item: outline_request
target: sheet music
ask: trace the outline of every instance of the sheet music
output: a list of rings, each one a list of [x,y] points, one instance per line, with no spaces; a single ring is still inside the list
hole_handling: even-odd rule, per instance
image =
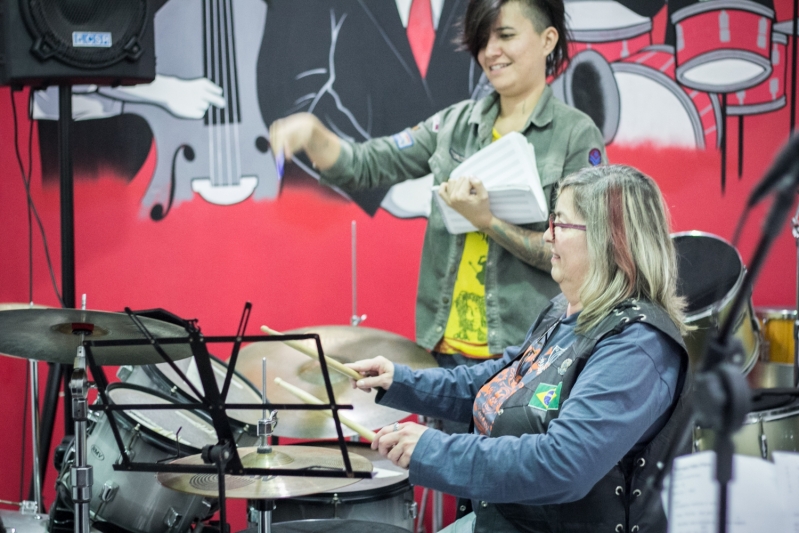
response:
[[[728,486],[728,513],[727,532],[732,533],[788,532],[785,495],[778,490],[776,465],[756,457],[735,455],[733,462],[733,479]],[[716,533],[719,496],[719,486],[716,480],[715,452],[708,451],[678,458],[674,463],[670,488],[669,521],[669,533]]]
[[[466,176],[480,179],[488,192],[492,213],[498,218],[514,224],[522,224],[546,220],[549,212],[537,169],[534,148],[519,132],[511,132],[470,157],[453,170],[450,177],[455,178]],[[433,196],[449,232],[455,234],[477,231],[475,227],[442,200],[438,194],[438,186],[434,186]]]
[[[773,451],[772,456],[777,474],[777,486],[779,491],[786,500],[786,515],[787,527],[786,532],[795,533],[799,533],[799,507],[796,503],[799,498],[799,454],[794,452],[787,452]]]

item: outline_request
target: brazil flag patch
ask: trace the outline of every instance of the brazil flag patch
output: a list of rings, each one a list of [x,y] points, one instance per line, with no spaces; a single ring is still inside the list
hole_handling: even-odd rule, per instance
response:
[[[562,382],[557,385],[553,385],[545,383],[540,383],[537,387],[528,405],[536,409],[545,411],[550,410],[556,410],[559,408],[560,394],[561,394]]]

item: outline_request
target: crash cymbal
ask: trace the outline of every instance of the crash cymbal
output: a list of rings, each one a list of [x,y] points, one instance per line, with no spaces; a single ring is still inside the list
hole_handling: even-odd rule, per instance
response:
[[[275,499],[292,497],[329,491],[355,483],[361,478],[345,478],[298,476],[237,476],[225,475],[225,494],[227,498],[264,499]],[[256,447],[237,448],[244,467],[261,468],[277,468],[295,470],[304,470],[316,468],[325,470],[344,469],[342,454],[339,450],[297,446],[273,446],[270,454],[259,454]],[[213,474],[193,474],[160,472],[156,475],[159,483],[171,489],[192,494],[210,497],[218,497],[218,476]],[[348,453],[353,471],[364,472],[372,472],[372,463],[358,454]],[[192,455],[174,461],[170,464],[195,465],[205,465],[200,455]]]
[[[72,364],[82,337],[74,331],[87,331],[86,340],[124,340],[145,338],[127,314],[73,309],[40,308],[22,309],[0,311],[0,354],[55,363]],[[134,346],[94,347],[91,351],[98,365],[150,364],[164,362],[155,350],[149,345]],[[188,336],[181,326],[145,317],[138,317],[155,338],[182,338]],[[183,359],[192,355],[188,344],[162,345],[165,352],[174,360]]]
[[[31,306],[31,304],[27,303],[8,302],[6,303],[0,303],[0,311],[12,310],[29,309],[41,309],[50,308],[52,307],[35,304]]]
[[[436,367],[435,359],[425,350],[406,338],[389,332],[370,328],[346,326],[320,326],[302,328],[284,332],[285,334],[316,333],[320,336],[325,355],[345,364],[374,356],[382,355],[393,362],[407,365],[415,369]],[[241,350],[236,367],[238,371],[254,383],[261,383],[261,358],[267,358],[267,397],[271,403],[299,403],[296,397],[281,387],[274,385],[274,379],[278,377],[323,400],[328,399],[318,361],[300,353],[281,342],[259,342],[250,344]],[[330,377],[337,404],[353,404],[353,410],[340,411],[347,417],[369,429],[378,429],[409,416],[406,412],[374,404],[375,391],[368,393],[351,388],[348,377],[330,369]],[[274,435],[295,438],[336,438],[334,421],[320,412],[283,410],[279,413]],[[311,340],[297,341],[315,351],[315,342]],[[343,435],[348,436],[356,435],[353,431],[343,426]]]

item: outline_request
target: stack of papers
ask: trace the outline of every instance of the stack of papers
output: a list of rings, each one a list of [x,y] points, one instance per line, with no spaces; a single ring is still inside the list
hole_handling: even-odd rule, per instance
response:
[[[772,455],[774,463],[755,457],[735,455],[733,463],[733,480],[728,484],[727,531],[731,533],[780,533],[799,532],[799,506],[795,503],[799,497],[799,453],[774,451]],[[668,533],[717,533],[719,486],[715,478],[716,455],[712,450],[677,458],[672,469],[667,510],[669,521]]]
[[[548,216],[548,208],[537,169],[534,148],[519,132],[511,132],[467,159],[452,171],[450,178],[473,177],[480,179],[488,192],[491,211],[499,219],[515,224],[520,224],[544,221]],[[447,205],[438,194],[438,186],[434,186],[433,196],[442,215],[448,231],[452,234],[458,234],[477,231],[475,227],[456,211]]]

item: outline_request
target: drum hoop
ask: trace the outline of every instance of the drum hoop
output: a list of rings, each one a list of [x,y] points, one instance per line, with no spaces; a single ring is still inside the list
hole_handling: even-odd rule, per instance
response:
[[[637,74],[659,83],[669,88],[672,93],[678,100],[689,115],[694,134],[695,140],[699,149],[705,149],[704,130],[702,126],[701,117],[694,103],[688,95],[678,83],[667,75],[660,71],[641,63],[621,62],[615,62],[610,66],[614,72]],[[663,52],[666,50],[652,50],[648,47],[640,51],[643,52]]]
[[[677,80],[686,87],[693,89],[714,93],[729,93],[754,87],[769,78],[772,72],[772,67],[769,53],[769,59],[748,50],[734,49],[722,49],[704,53],[676,66],[675,73]],[[763,67],[764,71],[756,76],[745,81],[722,86],[696,82],[685,78],[686,74],[695,67],[703,65],[709,62],[727,59],[746,60]]]
[[[772,43],[776,42],[778,44],[787,45],[788,41],[788,35],[785,34],[777,30],[773,26],[772,31]]]
[[[757,104],[727,105],[727,114],[731,116],[739,116],[769,113],[783,108],[787,102],[784,95],[775,100]]]
[[[127,414],[126,410],[120,411],[108,411],[121,416],[120,417],[131,429],[137,426],[141,427],[142,437],[152,444],[159,445],[168,451],[174,451],[177,446],[172,446],[176,441],[163,436],[154,431],[149,427],[137,421]],[[149,394],[174,404],[181,405],[175,399],[157,391],[140,385],[123,383],[113,383],[107,386],[106,392],[111,403],[115,405],[126,405],[124,404],[116,404],[112,399],[110,395],[111,391],[117,389],[130,389]],[[189,444],[180,443],[181,452],[187,452],[183,455],[193,455],[200,452],[202,448],[197,448]],[[190,410],[187,410],[201,421],[206,422],[198,414]]]
[[[717,240],[729,246],[737,255],[741,268],[737,280],[731,289],[723,296],[721,300],[698,310],[685,318],[686,323],[712,316],[715,310],[717,312],[723,310],[730,303],[737,293],[741,286],[746,272],[746,268],[738,250],[727,241],[717,235],[696,230],[672,233],[670,236],[673,243],[676,237],[704,237]]]
[[[757,411],[749,413],[746,418],[745,424],[757,424],[762,417],[763,422],[769,422],[782,420],[795,415],[799,415],[799,405],[796,403],[793,404],[769,410]]]
[[[338,501],[342,504],[352,504],[374,502],[396,497],[412,489],[407,476],[401,480],[393,484],[377,488],[372,488],[361,491],[340,492],[334,491],[329,491],[310,495],[295,497],[291,498],[291,501],[307,503],[321,504],[328,505],[335,494]]]
[[[759,307],[755,309],[755,314],[762,319],[765,323],[772,320],[780,320],[795,321],[797,316],[797,310],[788,308]]]
[[[652,24],[651,20],[636,23],[628,26],[610,29],[574,29],[570,30],[571,41],[577,43],[608,43],[633,38],[647,34],[652,31]]]
[[[758,14],[773,19],[775,14],[773,10],[767,7],[748,0],[713,0],[687,6],[676,11],[671,16],[671,20],[673,24],[677,23],[688,17],[710,11],[716,11],[724,9],[748,12],[754,14]]]

